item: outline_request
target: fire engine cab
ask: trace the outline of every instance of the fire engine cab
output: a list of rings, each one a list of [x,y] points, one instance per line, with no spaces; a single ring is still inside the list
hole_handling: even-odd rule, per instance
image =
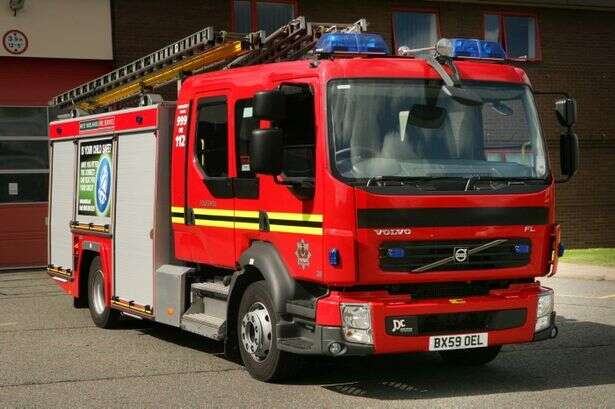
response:
[[[364,19],[354,24],[309,23],[300,17],[267,37],[259,32],[243,36],[206,29],[95,80],[53,98],[51,106],[71,112],[49,125],[51,168],[49,224],[49,274],[73,300],[76,307],[88,306],[96,326],[111,328],[121,315],[152,320],[224,342],[226,354],[239,354],[252,377],[270,382],[288,376],[300,355],[317,354],[332,356],[438,351],[445,360],[460,364],[484,364],[494,359],[504,344],[538,341],[556,337],[553,290],[542,286],[536,278],[555,274],[561,248],[555,216],[555,182],[535,105],[533,88],[522,69],[505,64],[506,55],[497,43],[479,40],[441,39],[433,48],[413,50],[403,47],[392,57],[381,37],[366,33]],[[576,101],[566,96],[556,103],[557,119],[565,129],[561,138],[561,172],[565,179],[576,173],[579,143],[572,129],[576,116]],[[177,80],[180,88],[177,101],[165,102],[150,90]],[[122,107],[121,103],[138,98],[137,107]]]

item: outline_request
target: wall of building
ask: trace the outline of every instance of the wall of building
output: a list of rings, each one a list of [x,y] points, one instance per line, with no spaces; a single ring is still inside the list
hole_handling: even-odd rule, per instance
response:
[[[0,237],[0,268],[47,265],[47,228],[46,224],[47,210],[48,163],[47,151],[48,143],[46,128],[48,120],[47,103],[54,95],[109,71],[113,64],[110,2],[103,0],[26,0],[23,8],[15,13],[8,8],[8,1],[3,1],[0,7]],[[5,47],[5,39],[16,32],[25,40],[19,48]],[[34,118],[30,117],[33,111],[38,113]]]
[[[63,0],[59,1],[39,0],[26,0],[22,9],[15,13],[7,7],[8,0],[0,8],[0,37],[8,30],[16,29],[25,34],[28,40],[28,46],[26,50],[17,56],[24,57],[110,60],[113,58],[111,39],[110,2],[102,0]],[[0,47],[0,56],[15,56],[2,47]]]
[[[436,10],[439,16],[440,34],[445,37],[462,37],[483,38],[482,13],[500,11],[532,13],[537,16],[543,57],[541,61],[516,63],[526,70],[536,90],[569,92],[579,101],[579,121],[576,129],[581,141],[581,168],[576,177],[569,183],[558,185],[558,219],[563,225],[565,241],[569,247],[615,246],[615,234],[611,233],[611,225],[615,224],[615,192],[612,188],[615,177],[615,168],[609,162],[615,155],[615,116],[608,112],[615,84],[615,47],[611,41],[615,36],[615,11],[546,8],[529,6],[517,7],[470,2],[412,1],[331,0],[325,1],[302,0],[297,3],[298,13],[313,21],[328,21],[351,22],[365,16],[370,23],[370,31],[381,33],[390,44],[392,40],[392,11],[398,9],[423,9]],[[213,25],[220,29],[231,29],[231,2],[226,0],[186,0],[180,9],[168,10],[168,2],[161,0],[134,0],[129,2],[113,1],[112,6],[115,59],[116,65],[121,65],[208,25]],[[553,169],[559,170],[559,128],[553,115],[553,98],[538,97],[537,101],[549,147]],[[138,14],[138,10],[147,10],[147,19]]]

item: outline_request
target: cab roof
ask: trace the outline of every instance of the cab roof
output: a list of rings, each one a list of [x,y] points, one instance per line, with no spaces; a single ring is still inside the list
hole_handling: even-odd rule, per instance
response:
[[[195,92],[218,89],[231,89],[235,87],[242,87],[266,89],[271,86],[263,87],[263,83],[312,77],[320,77],[321,83],[326,84],[330,79],[343,78],[388,78],[441,79],[436,71],[424,60],[419,58],[397,57],[357,57],[355,58],[339,58],[315,60],[310,59],[288,62],[272,63],[218,71],[196,75],[188,78],[182,86],[180,100],[188,98]],[[467,60],[454,60],[462,80],[513,83],[531,85],[526,73],[520,68],[498,62]]]

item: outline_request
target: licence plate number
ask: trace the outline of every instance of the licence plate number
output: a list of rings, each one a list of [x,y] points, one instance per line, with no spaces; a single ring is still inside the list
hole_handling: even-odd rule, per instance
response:
[[[431,336],[429,339],[429,351],[435,351],[450,350],[474,348],[487,347],[488,345],[488,333],[476,333],[472,334],[449,335],[437,336]]]

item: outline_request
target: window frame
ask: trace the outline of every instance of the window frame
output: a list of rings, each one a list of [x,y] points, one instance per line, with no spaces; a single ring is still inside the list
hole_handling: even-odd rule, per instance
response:
[[[51,113],[49,107],[37,105],[0,105],[0,108],[34,108],[45,109],[46,115],[46,123],[45,127],[46,131],[46,135],[24,135],[18,136],[12,135],[0,136],[0,141],[5,142],[46,142],[48,151],[49,152],[49,138],[48,134],[49,124],[51,121]],[[49,188],[49,178],[51,163],[49,153],[47,159],[48,161],[47,168],[14,168],[0,169],[0,175],[22,175],[43,174],[47,175],[47,185]],[[48,203],[48,188],[46,192],[46,200],[40,201],[18,201],[8,201],[6,202],[0,201],[0,205],[11,205],[29,203]]]
[[[395,13],[413,13],[434,14],[436,18],[436,35],[437,39],[442,38],[441,27],[441,23],[440,10],[437,8],[426,8],[404,7],[392,7],[390,12],[391,30],[391,37],[393,45],[393,51],[396,56],[397,54],[397,50],[399,46],[397,42],[395,26]]]
[[[257,7],[257,3],[261,2],[268,3],[289,4],[293,6],[293,18],[299,17],[299,7],[298,0],[244,0],[250,2],[250,22],[251,32],[255,32],[258,31],[258,22]],[[231,27],[231,32],[235,32],[237,28],[236,29],[235,12],[235,0],[229,0],[230,9]],[[269,35],[270,33],[266,33]]]
[[[541,62],[543,58],[541,38],[540,23],[538,13],[534,12],[522,12],[500,11],[482,11],[481,27],[482,31],[480,38],[485,39],[485,19],[487,15],[494,15],[499,17],[499,37],[498,41],[507,53],[507,41],[505,25],[504,21],[506,17],[525,17],[534,19],[536,33],[535,31],[536,41],[535,39],[536,54],[534,58],[529,58],[525,59],[521,58],[516,58],[508,57],[509,60],[517,62],[528,62],[530,63]]]

